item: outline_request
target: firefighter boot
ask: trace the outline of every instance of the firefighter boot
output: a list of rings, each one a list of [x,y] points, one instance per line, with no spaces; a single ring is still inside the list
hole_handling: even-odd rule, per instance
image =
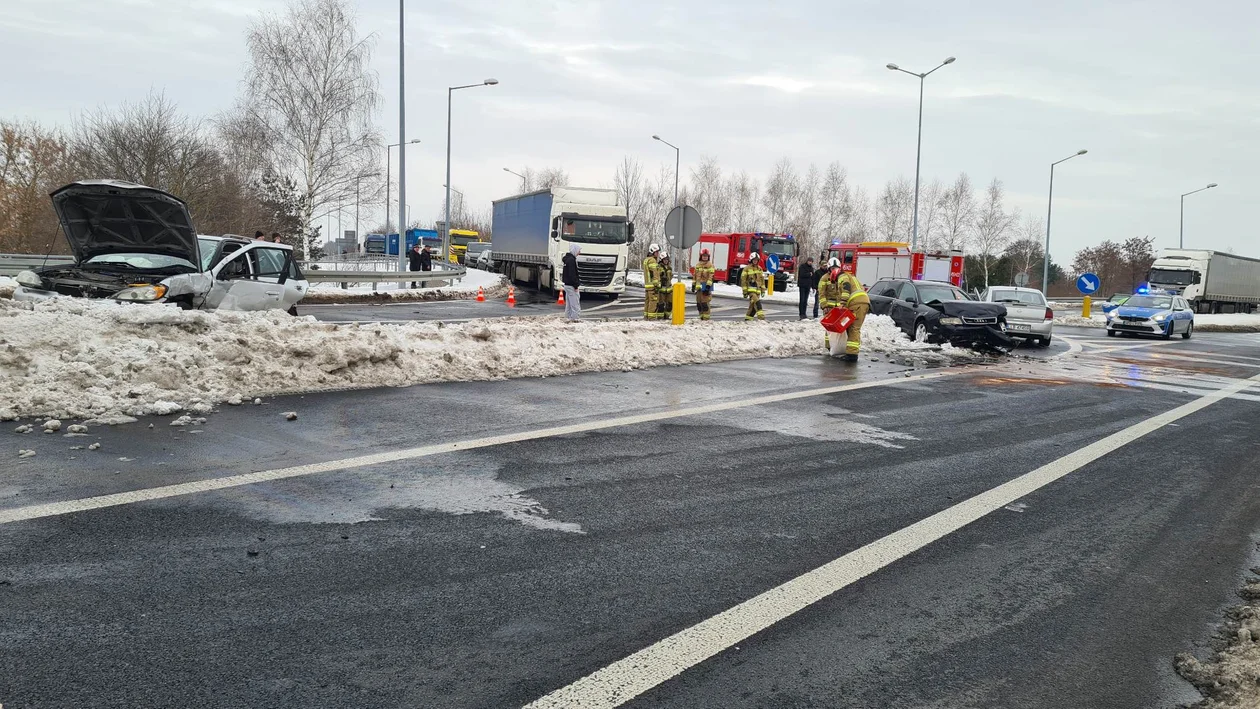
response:
[[[856,363],[858,360],[858,355],[855,353],[846,353],[842,358],[843,361],[852,363]]]

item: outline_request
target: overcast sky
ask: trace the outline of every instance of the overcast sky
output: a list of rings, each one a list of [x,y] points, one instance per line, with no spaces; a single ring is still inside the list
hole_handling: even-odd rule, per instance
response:
[[[415,218],[438,216],[444,170],[446,87],[494,77],[502,84],[455,93],[453,181],[476,207],[513,193],[518,181],[501,168],[562,166],[579,186],[607,186],[622,155],[633,155],[651,171],[674,155],[650,136],[657,132],[683,149],[683,172],[702,155],[714,155],[727,172],[743,170],[763,178],[784,155],[802,169],[839,160],[873,194],[890,178],[914,175],[918,80],[884,68],[890,62],[924,72],[952,54],[958,61],[928,78],[924,111],[923,180],[969,174],[978,188],[996,176],[1005,182],[1013,206],[1045,216],[1049,164],[1084,147],[1091,152],[1056,168],[1052,253],[1063,263],[1079,248],[1103,240],[1150,234],[1158,247],[1177,246],[1180,194],[1216,181],[1221,187],[1186,198],[1186,244],[1260,257],[1255,218],[1244,214],[1260,192],[1259,4],[1253,0],[1116,2],[1104,0],[928,2],[801,0],[751,1],[407,0],[407,137],[423,140],[408,153],[408,198]],[[188,113],[211,116],[232,106],[244,61],[244,30],[257,12],[282,8],[280,0],[4,0],[0,21],[0,61],[6,66],[2,116],[66,124],[85,109],[142,98],[152,88],[162,89]],[[396,0],[359,0],[361,30],[378,34],[375,66],[387,99],[380,121],[391,142],[397,142],[398,6]]]

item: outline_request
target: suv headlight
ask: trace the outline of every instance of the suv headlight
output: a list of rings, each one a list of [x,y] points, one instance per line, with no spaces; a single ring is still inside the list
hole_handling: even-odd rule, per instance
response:
[[[133,286],[113,295],[113,299],[121,301],[140,302],[156,301],[164,297],[167,291],[166,286],[159,284],[153,285]]]
[[[939,324],[944,325],[956,326],[962,324],[961,318],[957,317],[943,317],[938,320]]]
[[[42,278],[33,271],[25,270],[20,272],[16,275],[15,280],[18,284],[26,287],[37,288],[43,288]]]

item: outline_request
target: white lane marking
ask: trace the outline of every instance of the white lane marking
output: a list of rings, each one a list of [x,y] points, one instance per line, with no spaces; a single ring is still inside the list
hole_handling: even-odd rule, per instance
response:
[[[836,393],[916,382],[961,374],[972,370],[968,367],[908,376],[837,385],[820,389],[766,395],[758,397],[620,417],[461,441],[449,442],[285,468],[235,475],[79,499],[0,510],[0,524],[48,517],[272,481],[414,459],[514,443],[757,406]]]
[[[1242,355],[1238,355],[1221,352],[1208,352],[1197,350],[1190,350],[1178,349],[1176,353],[1184,355],[1190,355],[1208,357],[1227,357],[1233,359],[1239,359],[1260,362],[1260,358]]]
[[[1239,367],[1260,368],[1260,363],[1246,362],[1191,356],[1186,356],[1179,353],[1151,353],[1151,359],[1153,363],[1165,362],[1166,366],[1173,367],[1178,367],[1177,363],[1166,360],[1176,360],[1202,364],[1213,364],[1234,366]]]
[[[1069,348],[1067,352],[1060,353],[1051,357],[1054,358],[1061,357],[1066,355],[1083,352],[1083,347],[1076,337],[1059,335],[1059,339],[1067,343]]]
[[[524,709],[554,709],[578,707],[585,709],[613,709],[782,620],[898,560],[1148,434],[1260,382],[1259,376],[1237,383],[1130,426],[1056,460],[879,539],[647,647],[528,704]]]

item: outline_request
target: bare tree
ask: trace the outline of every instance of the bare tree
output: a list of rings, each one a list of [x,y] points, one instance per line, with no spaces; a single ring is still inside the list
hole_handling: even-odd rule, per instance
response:
[[[821,236],[818,232],[822,176],[816,165],[811,164],[804,178],[800,180],[796,194],[794,215],[787,229],[795,235],[803,253],[810,253],[821,249]]]
[[[48,198],[48,193],[71,179],[67,167],[67,147],[65,138],[58,131],[46,129],[34,123],[0,122],[0,251],[11,252],[64,253],[67,246],[64,240],[59,238],[58,222]]]
[[[936,249],[936,238],[940,229],[941,213],[940,202],[945,189],[939,179],[935,179],[921,191],[920,199],[918,233],[919,235],[919,246],[925,249]]]
[[[974,192],[970,179],[965,173],[961,173],[952,185],[944,190],[939,199],[940,223],[939,237],[936,241],[940,248],[951,250],[965,250],[970,243],[975,215],[975,205]]]
[[[643,169],[639,162],[629,156],[625,156],[614,176],[614,187],[617,191],[620,199],[626,207],[629,221],[633,223],[637,222],[644,205],[645,195]]]
[[[294,175],[301,190],[307,226],[312,226],[314,212],[324,206],[352,201],[356,184],[374,173],[383,142],[374,120],[381,104],[377,75],[370,68],[375,36],[359,36],[351,0],[292,0],[284,15],[266,15],[251,25],[247,33],[248,60],[244,94],[238,104],[238,121],[248,121],[266,137],[267,164],[279,175]],[[309,236],[303,243],[308,252],[316,246]]]
[[[977,254],[981,260],[985,277],[985,288],[988,288],[992,261],[1003,251],[1010,240],[1013,227],[1019,220],[1018,210],[1007,212],[1004,206],[1004,189],[1001,181],[995,178],[986,190],[984,198],[977,212],[975,223],[975,241]]]
[[[700,214],[704,228],[708,231],[724,231],[730,229],[731,213],[731,201],[722,173],[716,159],[710,156],[703,156],[699,164],[691,170],[691,179],[688,192],[688,199],[684,203],[695,207]]]
[[[1017,237],[1005,250],[1005,254],[1011,265],[1012,277],[1021,273],[1028,275],[1031,282],[1034,272],[1040,273],[1043,253],[1042,242],[1044,235],[1044,225],[1043,220],[1029,213],[1019,225]]]
[[[828,167],[820,192],[821,222],[822,236],[827,240],[841,238],[852,215],[852,205],[846,170],[837,162],[832,162]]]
[[[792,207],[799,188],[799,180],[794,167],[789,159],[783,158],[776,164],[774,172],[766,183],[762,196],[762,205],[766,211],[767,225],[770,231],[781,232],[787,227]]]
[[[848,243],[859,243],[870,240],[875,236],[875,218],[873,214],[871,201],[864,188],[859,186],[852,190],[849,206],[849,218],[845,227],[844,241]]]
[[[758,218],[759,187],[757,181],[749,176],[746,172],[741,172],[730,180],[728,188],[732,202],[731,226],[733,230],[741,232],[749,232],[757,228]]]
[[[908,241],[912,223],[913,201],[913,184],[906,177],[901,177],[887,183],[876,204],[876,229],[880,237],[886,241]]]
[[[564,187],[569,185],[570,178],[567,172],[562,168],[557,167],[555,168],[547,168],[537,173],[537,184],[533,189],[548,189],[556,187]]]

